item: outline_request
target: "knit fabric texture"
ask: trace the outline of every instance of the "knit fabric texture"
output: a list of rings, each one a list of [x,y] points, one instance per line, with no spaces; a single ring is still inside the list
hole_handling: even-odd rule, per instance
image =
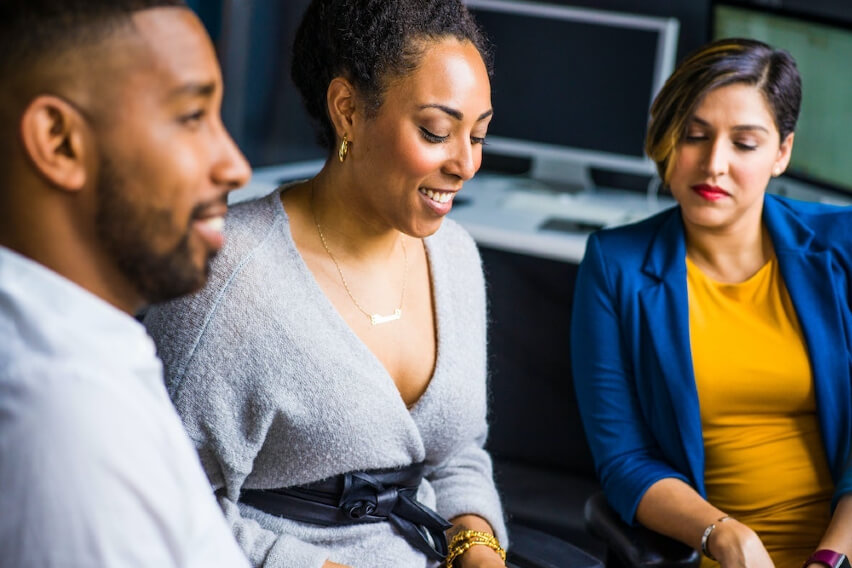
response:
[[[345,322],[321,290],[295,246],[278,189],[266,197],[230,208],[225,227],[226,244],[214,261],[208,285],[197,294],[150,308],[145,321],[165,365],[168,390],[198,453],[233,532],[254,566],[319,568],[326,559],[356,568],[437,566],[408,544],[389,523],[327,527],[278,518],[238,502],[240,490],[296,486],[347,472],[397,467],[425,461],[427,471],[417,498],[447,519],[467,513],[480,515],[492,525],[501,544],[508,542],[499,499],[493,482],[491,461],[483,446],[486,436],[486,302],[481,262],[473,239],[449,218],[436,233],[425,240],[431,276],[437,329],[437,361],[429,386],[414,406],[408,409],[388,372]]]

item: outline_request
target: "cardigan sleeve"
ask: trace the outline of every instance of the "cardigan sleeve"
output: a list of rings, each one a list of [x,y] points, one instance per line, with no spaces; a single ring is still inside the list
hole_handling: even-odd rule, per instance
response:
[[[490,524],[498,540],[504,548],[508,548],[508,538],[499,497],[492,478],[492,465],[490,457],[482,447],[485,438],[484,431],[476,439],[472,440],[437,468],[434,474],[430,476],[430,481],[435,490],[437,501],[436,509],[442,515],[449,519],[465,514],[473,514],[483,518]]]
[[[649,427],[637,394],[637,379],[630,352],[631,338],[624,335],[632,332],[620,313],[616,294],[607,268],[608,264],[602,250],[599,235],[593,234],[589,239],[586,252],[578,273],[573,304],[571,335],[572,369],[581,417],[600,480],[609,502],[626,522],[633,523],[638,504],[649,487],[663,478],[677,478],[689,483],[688,478],[673,468],[664,460],[662,452]]]
[[[442,457],[427,478],[435,490],[437,512],[448,519],[465,514],[473,514],[485,519],[504,548],[508,547],[508,538],[499,496],[493,480],[492,461],[484,446],[488,430],[487,420],[486,305],[485,282],[480,255],[472,238],[460,227],[446,220],[442,230],[441,260],[433,258],[432,269],[442,286],[436,285],[434,292],[439,302],[452,305],[439,323],[446,337],[447,350],[442,355],[444,369],[451,368],[451,384],[437,385],[441,402],[432,406],[433,416],[430,422],[439,422],[446,428],[443,439],[434,443],[445,447]]]
[[[226,324],[234,314],[226,311],[242,309],[233,302],[222,302],[207,290],[198,295],[180,299],[151,308],[144,322],[154,340],[165,369],[166,380],[173,402],[196,449],[226,520],[240,546],[253,567],[291,566],[295,568],[320,568],[330,556],[329,551],[288,534],[280,535],[263,527],[255,520],[243,517],[237,504],[242,489],[274,418],[274,410],[258,402],[259,397],[253,391],[257,371],[251,362],[263,359],[252,352],[250,343],[239,343],[239,331]]]

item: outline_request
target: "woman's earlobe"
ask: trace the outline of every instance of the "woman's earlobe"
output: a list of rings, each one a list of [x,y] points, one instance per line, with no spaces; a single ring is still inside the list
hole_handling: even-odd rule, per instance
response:
[[[85,161],[85,136],[83,131],[87,126],[84,118],[76,108],[61,98],[49,95],[44,95],[36,98],[30,103],[21,116],[20,131],[22,145],[36,171],[53,186],[59,189],[69,191],[77,191],[83,188],[87,179]]]

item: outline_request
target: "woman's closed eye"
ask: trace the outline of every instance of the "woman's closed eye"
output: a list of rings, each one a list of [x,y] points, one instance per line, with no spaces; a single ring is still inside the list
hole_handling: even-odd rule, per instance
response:
[[[440,135],[433,132],[424,127],[420,127],[421,135],[428,141],[432,143],[442,143],[447,141],[450,137],[450,135]],[[471,135],[470,138],[472,144],[481,145],[486,145],[486,140],[485,136],[479,136]]]
[[[449,135],[444,135],[444,136],[436,134],[430,131],[426,128],[421,126],[420,131],[423,137],[428,141],[434,143],[441,143],[446,141],[449,137]]]
[[[757,149],[759,145],[758,143],[751,141],[735,141],[734,144],[738,149],[746,151],[753,151]]]
[[[707,140],[708,136],[704,133],[700,132],[687,132],[684,137],[684,141],[692,143]]]

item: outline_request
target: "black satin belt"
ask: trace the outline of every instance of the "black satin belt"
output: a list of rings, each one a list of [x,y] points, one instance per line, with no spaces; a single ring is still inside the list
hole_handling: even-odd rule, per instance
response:
[[[277,489],[246,489],[241,492],[240,501],[269,514],[294,520],[328,526],[346,525],[389,521],[411,545],[434,560],[443,560],[447,554],[447,544],[445,532],[452,524],[416,500],[416,494],[423,478],[423,462],[401,469],[346,473],[324,480],[300,486]]]

